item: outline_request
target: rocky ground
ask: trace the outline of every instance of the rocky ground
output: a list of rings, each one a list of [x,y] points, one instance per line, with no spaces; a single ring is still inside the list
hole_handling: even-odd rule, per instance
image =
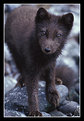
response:
[[[72,73],[74,73],[74,78],[68,78],[67,80],[66,78],[64,79],[70,82],[68,83],[72,83],[73,80],[73,84],[69,87],[64,82],[60,84],[56,85],[56,87],[59,93],[60,97],[60,104],[56,109],[49,104],[46,99],[45,92],[45,82],[43,81],[39,81],[39,104],[40,110],[42,113],[44,118],[45,117],[79,117],[80,115],[80,75],[79,71],[80,64],[79,66],[80,54],[80,37],[79,39],[80,31],[80,11],[79,5],[73,5],[75,4],[69,5],[64,4],[62,5],[37,5],[37,7],[42,6],[40,7],[44,7],[50,12],[58,15],[59,14],[63,14],[67,12],[72,12],[74,15],[74,25],[70,35],[68,38],[67,44],[66,45],[62,52],[62,53],[61,57],[60,55],[57,61],[57,66],[59,66],[60,64],[61,67],[65,65],[71,69],[72,70],[71,77],[72,77]],[[28,98],[25,86],[21,88],[22,87],[17,86],[16,88],[15,85],[17,84],[17,80],[20,74],[19,73],[16,67],[13,59],[11,54],[10,53],[6,44],[5,42],[4,45],[4,63],[5,67],[4,72],[4,116],[7,117],[27,117],[28,113],[28,106],[27,102]],[[20,5],[6,5],[4,10],[5,14],[5,20],[6,22],[7,15],[8,15],[10,11],[19,6]],[[62,78],[61,80],[63,81]],[[4,23],[5,25],[5,21]]]

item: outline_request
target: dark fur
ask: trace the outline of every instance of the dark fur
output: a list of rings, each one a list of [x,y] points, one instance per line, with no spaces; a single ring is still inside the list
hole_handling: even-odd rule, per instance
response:
[[[28,93],[29,113],[30,111],[29,115],[41,115],[40,111],[39,113],[38,98],[38,82],[39,78],[43,75],[41,74],[45,75],[43,76],[46,81],[46,96],[49,102],[56,107],[59,103],[59,96],[57,91],[55,87],[55,65],[56,59],[61,52],[67,37],[72,27],[73,23],[73,16],[71,13],[61,16],[57,16],[49,14],[44,8],[40,8],[38,11],[35,9],[31,7],[27,6],[22,6],[13,11],[9,16],[7,20],[5,34],[6,38],[5,38],[8,45],[12,53],[16,63],[17,67],[19,70],[22,76],[25,81],[27,88]],[[45,48],[47,48],[51,51],[47,52],[45,51]]]
[[[73,70],[69,67],[66,65],[60,65],[56,67],[55,71],[56,75],[55,79],[58,78],[60,78],[61,79],[63,84],[66,85],[70,90],[72,86],[73,87],[77,78],[76,79],[77,76]]]

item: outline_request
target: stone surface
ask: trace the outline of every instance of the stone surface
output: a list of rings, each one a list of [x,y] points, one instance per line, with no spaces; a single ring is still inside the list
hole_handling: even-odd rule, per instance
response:
[[[50,114],[45,112],[41,112],[43,117],[51,117],[51,115]]]
[[[73,114],[76,109],[78,105],[78,103],[73,101],[69,101],[65,100],[61,106],[59,108],[60,111],[66,114],[70,114],[69,113]]]
[[[79,98],[80,98],[78,93],[76,92],[75,88],[71,88],[69,91],[69,100],[72,100],[77,102],[78,104],[79,102]]]
[[[5,115],[4,113],[5,117],[26,117],[26,115],[20,112],[12,110],[7,110],[7,109],[4,111]]]
[[[7,61],[12,61],[12,57],[9,49],[6,43],[4,43],[4,52],[5,58],[3,58]]]
[[[63,113],[57,110],[55,110],[51,112],[48,112],[52,115],[50,116],[54,116],[58,117],[59,116],[66,117],[68,116]]]
[[[11,91],[6,94],[5,99],[5,109],[18,111],[21,112],[22,112],[27,115],[28,113],[28,98],[27,94],[26,87],[20,88],[21,87],[17,87],[11,90]],[[45,89],[44,87],[40,87],[39,89],[39,93],[38,95],[39,99],[39,103],[40,111],[42,112],[46,112],[51,111],[55,108],[51,106],[46,99],[45,93]],[[60,95],[60,104],[63,103],[63,102],[66,98],[68,94],[68,90],[64,85],[60,85],[55,87],[57,88],[57,89]]]
[[[74,112],[75,117],[76,116],[80,116],[80,107],[78,105]]]
[[[17,82],[13,77],[9,76],[5,76],[4,79],[4,85],[5,83],[4,88],[4,92],[5,94],[9,91],[14,88]]]
[[[11,68],[10,64],[6,62],[5,63],[5,75],[10,75],[12,71]]]
[[[60,104],[64,103],[63,102],[64,100],[65,102],[65,100],[68,95],[68,88],[66,86],[62,85],[57,85],[56,88],[59,93],[60,99]]]
[[[7,108],[4,112],[5,117],[29,117],[31,116],[27,116],[23,113],[17,111],[11,110],[7,110]],[[50,114],[45,112],[40,112],[42,113],[42,117],[51,117],[51,115]]]

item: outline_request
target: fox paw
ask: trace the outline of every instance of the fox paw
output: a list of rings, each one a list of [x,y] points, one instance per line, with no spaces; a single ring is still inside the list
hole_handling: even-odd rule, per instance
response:
[[[29,113],[29,116],[43,116],[41,115],[43,114],[38,111],[33,111]]]
[[[57,91],[58,90],[52,89],[49,88],[47,91],[47,94],[46,94],[48,102],[56,108],[58,105],[59,107],[59,95]]]

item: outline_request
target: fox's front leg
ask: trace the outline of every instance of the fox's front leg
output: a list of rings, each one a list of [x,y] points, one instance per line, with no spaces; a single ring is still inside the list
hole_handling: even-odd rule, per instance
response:
[[[42,115],[39,110],[38,99],[38,79],[34,78],[33,79],[28,77],[28,80],[26,80],[26,84],[27,88],[28,96],[29,110],[29,116],[42,116]]]
[[[57,107],[59,104],[59,95],[56,89],[55,78],[55,65],[54,64],[46,70],[46,95],[47,99],[49,102],[50,103],[54,106]]]

